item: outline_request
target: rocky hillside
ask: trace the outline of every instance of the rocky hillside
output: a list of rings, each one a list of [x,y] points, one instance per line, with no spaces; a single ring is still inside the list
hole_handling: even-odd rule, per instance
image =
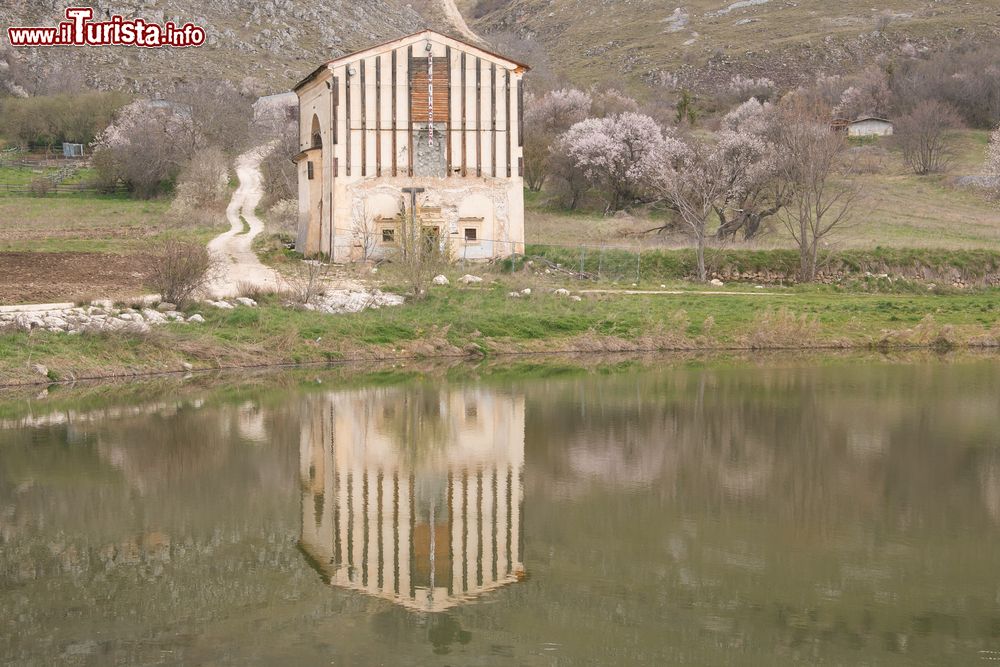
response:
[[[539,76],[564,77],[579,85],[605,81],[623,82],[634,91],[649,86],[699,89],[723,85],[735,75],[770,78],[780,86],[793,85],[823,72],[832,73],[860,68],[882,53],[910,52],[965,40],[983,41],[1000,38],[1000,1],[991,0],[888,0],[875,4],[865,0],[688,0],[681,5],[651,0],[263,0],[89,0],[99,15],[113,13],[159,21],[192,21],[208,29],[207,46],[177,51],[113,47],[17,50],[10,66],[11,54],[0,52],[0,79],[14,71],[28,91],[50,92],[79,86],[81,76],[91,86],[149,92],[168,87],[173,81],[225,77],[260,93],[284,90],[326,59],[427,26],[458,35],[451,19],[456,5],[472,28],[494,45],[539,66]],[[61,17],[64,0],[4,0],[0,5],[0,25],[54,25]]]
[[[51,92],[79,86],[81,76],[90,86],[152,93],[177,81],[224,77],[260,93],[286,89],[323,61],[379,41],[413,32],[425,26],[425,19],[404,0],[263,0],[251,2],[240,0],[93,0],[69,4],[94,6],[96,16],[115,14],[162,23],[170,19],[178,23],[192,22],[205,28],[209,36],[206,46],[177,50],[118,47],[17,49],[11,69],[17,72],[25,89]],[[56,25],[67,3],[61,0],[4,0],[0,5],[0,25]],[[1,39],[6,47],[6,30]]]
[[[814,78],[818,72],[837,73],[862,67],[880,54],[909,53],[963,40],[983,42],[1000,37],[1000,3],[994,0],[891,0],[875,3],[865,0],[689,0],[677,4],[654,0],[459,0],[473,28],[487,39],[508,39],[512,33],[523,43],[543,45],[552,70],[578,84],[624,80],[634,88],[647,84],[696,89],[728,82],[735,75],[770,78],[782,87]]]

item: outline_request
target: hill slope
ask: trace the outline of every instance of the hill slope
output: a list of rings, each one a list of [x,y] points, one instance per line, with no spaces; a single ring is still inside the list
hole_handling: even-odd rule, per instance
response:
[[[465,8],[473,28],[488,39],[510,32],[543,47],[553,70],[579,85],[603,81],[625,81],[634,88],[642,82],[669,87],[693,87],[728,82],[735,73],[756,77],[765,76],[786,87],[813,78],[819,70],[831,73],[859,68],[879,53],[893,53],[905,47],[910,52],[961,40],[986,40],[1000,37],[1000,3],[995,0],[883,1],[875,6],[868,0],[839,0],[832,2],[809,0],[687,0],[682,4],[647,0],[466,0]]]
[[[795,85],[820,73],[857,70],[879,54],[919,50],[965,40],[982,42],[1000,37],[1000,0],[887,0],[875,6],[864,0],[688,0],[683,5],[646,0],[454,0],[472,29],[500,47],[576,84],[615,81],[635,90],[651,84],[671,89],[722,85],[736,74],[770,78],[782,86]],[[112,47],[80,49],[17,49],[17,68],[28,91],[50,92],[80,86],[80,73],[90,86],[149,92],[168,87],[172,81],[224,77],[263,93],[286,89],[322,61],[426,26],[464,36],[453,26],[451,0],[268,0],[250,3],[239,0],[91,0],[100,16],[110,11],[156,21],[192,21],[207,28],[210,42],[204,47],[175,51]],[[54,25],[61,17],[63,3],[9,0],[0,5],[0,25]]]
[[[25,89],[46,92],[71,89],[80,85],[80,75],[91,87],[118,88],[139,92],[154,92],[170,86],[171,82],[207,78],[226,78],[262,92],[287,88],[322,62],[385,39],[413,32],[425,26],[425,19],[404,0],[310,0],[264,0],[256,3],[237,0],[100,0],[84,3],[95,7],[97,16],[104,16],[109,12],[156,22],[192,22],[205,28],[209,38],[203,47],[174,50],[122,47],[17,49],[16,54]],[[41,3],[36,0],[8,0],[0,5],[0,26],[21,25],[55,25],[62,17],[64,3]],[[6,30],[2,39],[6,46]]]

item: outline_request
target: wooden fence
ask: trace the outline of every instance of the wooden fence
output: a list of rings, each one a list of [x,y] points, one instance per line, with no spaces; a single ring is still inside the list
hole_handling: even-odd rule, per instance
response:
[[[49,184],[43,195],[41,191],[33,188],[31,183],[8,183],[0,182],[0,196],[7,195],[31,195],[44,196],[63,194],[96,194],[119,195],[128,193],[128,188],[122,184],[118,184],[112,188],[99,187],[85,183],[75,183],[71,184],[61,183],[57,185]]]

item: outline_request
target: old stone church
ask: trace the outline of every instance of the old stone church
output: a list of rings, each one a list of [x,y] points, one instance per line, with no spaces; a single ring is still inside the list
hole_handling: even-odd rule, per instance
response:
[[[336,262],[389,255],[398,245],[401,224],[414,214],[425,235],[460,259],[487,259],[524,251],[522,136],[523,76],[527,66],[442,34],[427,30],[324,63],[294,87],[299,99],[301,152],[298,156],[299,222],[297,249],[308,256],[331,255]]]

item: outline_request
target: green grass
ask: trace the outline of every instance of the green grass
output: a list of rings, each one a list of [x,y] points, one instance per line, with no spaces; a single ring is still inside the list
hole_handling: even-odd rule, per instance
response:
[[[949,249],[1000,248],[1000,210],[977,190],[954,187],[954,178],[980,172],[988,139],[987,131],[964,130],[951,133],[949,141],[955,155],[947,173],[917,177],[906,168],[898,151],[890,140],[878,140],[877,145],[885,153],[877,173],[858,175],[864,193],[850,221],[827,238],[829,249],[867,249],[876,246]],[[681,247],[689,245],[684,233],[652,234],[643,233],[664,223],[661,215],[644,210],[608,217],[595,210],[565,211],[553,206],[548,194],[525,191],[526,240],[533,244],[588,245],[610,247]],[[778,218],[770,218],[770,232],[751,242],[736,241],[728,247],[745,249],[794,247],[794,242]],[[714,222],[708,226],[714,232]]]
[[[332,361],[342,359],[501,353],[506,351],[617,350],[656,348],[723,349],[762,346],[807,348],[826,345],[868,348],[882,344],[932,344],[943,336],[958,346],[978,336],[1000,337],[1000,290],[948,295],[920,294],[844,294],[817,287],[782,293],[708,297],[695,294],[648,296],[592,295],[579,302],[539,292],[529,298],[508,298],[509,284],[477,289],[435,288],[423,301],[352,315],[333,316],[265,304],[258,309],[219,310],[204,308],[205,325],[166,325],[145,336],[101,335],[70,336],[41,332],[0,335],[0,377],[16,380],[34,379],[28,363],[43,363],[62,379],[100,374],[122,374],[178,368],[186,360],[200,367],[235,366]],[[803,317],[810,326],[798,326]]]

